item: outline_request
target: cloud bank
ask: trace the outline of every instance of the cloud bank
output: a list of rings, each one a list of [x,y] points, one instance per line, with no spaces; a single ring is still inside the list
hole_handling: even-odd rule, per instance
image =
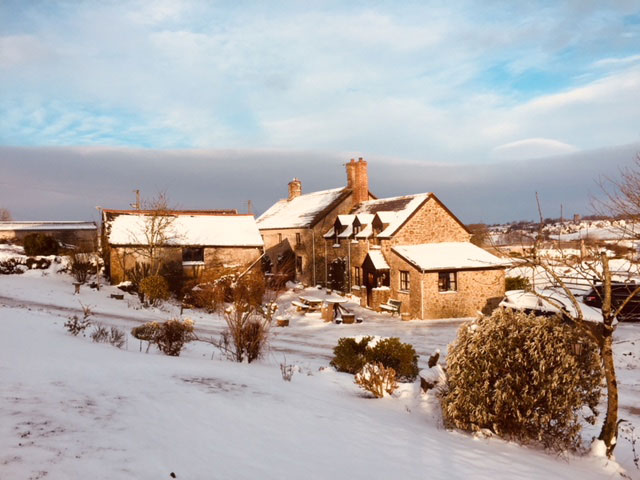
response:
[[[279,199],[287,197],[287,182],[295,176],[302,180],[304,193],[346,185],[345,164],[353,154],[326,154],[306,151],[264,150],[155,150],[120,148],[76,147],[0,147],[0,207],[9,208],[17,220],[85,220],[98,218],[97,206],[108,208],[128,208],[135,198],[133,190],[140,189],[144,197],[150,197],[159,191],[165,191],[177,207],[191,209],[237,208],[241,212],[247,212],[247,201],[252,200],[254,213],[259,214]],[[369,163],[370,189],[380,197],[432,191],[464,222],[471,223],[482,221],[490,223],[537,218],[535,191],[539,192],[545,217],[559,217],[561,203],[565,214],[590,214],[590,196],[600,194],[596,181],[600,175],[616,176],[621,167],[631,164],[640,150],[640,142],[621,147],[574,153],[532,160],[505,161],[482,165],[425,163],[372,155],[365,156]]]

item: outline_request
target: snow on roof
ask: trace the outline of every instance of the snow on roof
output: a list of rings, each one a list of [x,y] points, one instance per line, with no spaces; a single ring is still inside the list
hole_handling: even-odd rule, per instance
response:
[[[358,239],[362,239],[369,238],[373,233],[373,229],[371,223],[369,223],[358,233],[354,237]]]
[[[397,230],[424,201],[432,195],[429,193],[422,193],[420,194],[410,195],[387,198],[367,201],[362,203],[357,209],[355,214],[377,214],[383,224],[389,224],[379,235],[379,237],[388,237],[393,235]]]
[[[354,216],[357,218],[361,225],[367,225],[371,223],[374,217],[374,214],[358,214]]]
[[[353,226],[352,224],[348,224],[344,230],[337,236],[340,238],[350,238],[350,237],[353,233]]]
[[[50,230],[96,230],[97,226],[94,222],[74,221],[2,221],[0,224],[0,231],[37,230],[43,231]]]
[[[201,215],[176,213],[166,229],[166,243],[170,245],[211,246],[236,246],[259,247],[263,246],[263,242],[254,218],[250,215]],[[108,222],[109,226],[107,230],[109,243],[113,245],[144,245],[148,244],[146,232],[148,228],[150,216],[141,214],[120,214]]]
[[[320,191],[298,196],[291,200],[284,199],[277,202],[257,219],[258,228],[263,229],[296,228],[305,228],[313,225],[316,219],[329,207],[343,196],[345,196],[351,191],[344,188],[337,188],[328,190]]]
[[[335,232],[335,228],[333,227],[331,227],[330,230],[323,235],[324,238],[331,238],[334,236]]]
[[[344,226],[347,225],[352,225],[354,220],[355,220],[355,215],[346,214],[342,214],[337,216],[339,223]]]
[[[392,247],[393,251],[423,271],[476,268],[480,269],[484,268],[507,267],[510,262],[497,257],[483,249],[468,242],[444,242],[439,243],[399,246]]]
[[[380,250],[371,250],[367,253],[372,262],[376,270],[385,270],[390,268],[383,254]]]

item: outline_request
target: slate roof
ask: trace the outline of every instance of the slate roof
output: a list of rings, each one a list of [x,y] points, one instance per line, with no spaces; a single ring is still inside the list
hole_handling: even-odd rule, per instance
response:
[[[404,223],[432,194],[430,193],[420,193],[422,194],[409,195],[372,200],[361,203],[353,213],[357,215],[364,214],[376,214],[384,224],[387,224],[386,228],[377,236],[382,237],[391,237]]]

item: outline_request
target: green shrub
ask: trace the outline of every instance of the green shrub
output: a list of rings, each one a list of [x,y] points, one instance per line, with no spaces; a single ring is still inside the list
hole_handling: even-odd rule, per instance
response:
[[[369,336],[367,336],[358,341],[353,338],[349,337],[340,338],[336,347],[334,347],[334,357],[329,364],[341,372],[345,372],[355,374],[362,369],[366,362],[366,353],[368,344],[373,338]]]
[[[419,373],[417,362],[419,358],[412,345],[400,342],[399,338],[388,338],[379,341],[376,345],[368,349],[367,356],[367,362],[378,362],[388,368],[393,368],[399,381],[414,381]]]
[[[156,345],[160,351],[169,356],[179,356],[184,344],[194,339],[193,331],[194,323],[190,320],[181,321],[177,319],[173,319],[163,323],[153,322],[149,322],[132,329],[132,335],[136,338]]]
[[[390,338],[381,340],[372,347],[368,346],[373,337],[365,337],[358,341],[353,338],[340,338],[337,345],[334,349],[334,357],[330,364],[339,371],[355,374],[367,363],[379,363],[388,368],[393,368],[399,381],[414,381],[419,371],[417,363],[419,357],[411,345],[403,343],[397,338]]]
[[[554,450],[577,449],[580,445],[580,412],[586,406],[592,413],[584,417],[590,424],[595,421],[602,377],[601,363],[597,346],[584,330],[572,323],[563,322],[559,317],[545,318],[498,308],[490,317],[483,317],[475,323],[463,325],[458,332],[456,340],[450,345],[447,360],[447,383],[442,393],[443,413],[446,425],[469,431],[488,430],[504,438],[525,443],[535,442]]]
[[[163,300],[167,300],[170,296],[169,288],[167,280],[161,276],[150,276],[143,279],[140,283],[140,292],[145,295],[149,302],[153,305],[157,305]]]
[[[23,241],[24,251],[27,256],[39,256],[56,255],[59,250],[59,243],[51,236],[38,233],[26,235]]]
[[[528,278],[520,276],[514,277],[505,277],[505,291],[514,290],[528,290],[530,287],[530,282]]]

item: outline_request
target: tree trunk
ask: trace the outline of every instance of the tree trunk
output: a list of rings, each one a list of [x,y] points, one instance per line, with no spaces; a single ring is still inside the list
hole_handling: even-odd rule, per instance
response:
[[[607,407],[605,419],[598,439],[605,442],[607,456],[611,457],[617,441],[618,427],[618,391],[612,346],[613,342],[613,328],[605,326],[604,331],[603,344],[601,352],[607,387]]]

